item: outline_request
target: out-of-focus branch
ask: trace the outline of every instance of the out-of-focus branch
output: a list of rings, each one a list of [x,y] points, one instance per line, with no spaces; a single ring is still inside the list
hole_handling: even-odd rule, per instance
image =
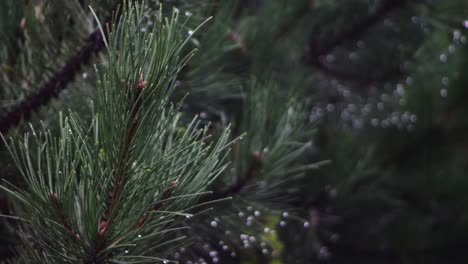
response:
[[[334,68],[323,61],[323,56],[331,52],[338,47],[350,40],[356,39],[358,38],[379,22],[395,9],[403,7],[407,1],[405,0],[387,0],[382,3],[378,9],[371,15],[356,24],[348,30],[345,31],[332,40],[322,44],[318,43],[312,36],[309,42],[310,53],[309,54],[308,63],[314,66],[326,74],[341,79],[350,80],[360,82],[374,82],[375,80],[370,79],[350,73],[342,72]]]
[[[262,164],[262,160],[263,158],[261,153],[256,151],[252,155],[249,167],[243,176],[238,178],[236,182],[222,191],[214,194],[215,199],[219,199],[239,194],[242,190],[252,179],[256,177],[261,168]]]
[[[12,127],[16,125],[22,120],[28,120],[32,114],[59,94],[73,80],[77,73],[81,70],[83,66],[88,65],[91,61],[93,54],[96,54],[103,50],[104,46],[103,37],[99,29],[95,29],[87,38],[84,45],[72,56],[68,59],[61,69],[54,73],[51,78],[40,87],[33,90],[36,91],[22,100],[0,117],[0,132],[5,133]],[[116,8],[117,11],[114,17],[118,23],[122,10],[122,5],[123,1],[118,1]],[[107,18],[105,23],[109,23],[111,19]]]
[[[101,51],[104,46],[103,39],[99,30],[94,30],[90,35],[86,41],[86,44],[78,50],[76,54],[69,59],[60,70],[53,74],[53,76],[33,93],[21,101],[3,115],[0,119],[0,132],[5,133],[12,127],[18,124],[21,119],[25,120],[29,119],[32,113],[36,111],[42,106],[48,103],[51,99],[55,97],[73,80],[75,76],[83,66],[89,64],[93,55]]]
[[[322,46],[313,39],[311,39],[310,43],[311,53],[313,57],[317,57],[328,53],[332,51],[337,47],[341,45],[350,40],[355,39],[359,37],[379,22],[395,9],[403,7],[407,0],[388,0],[383,2],[379,8],[373,14],[359,22],[355,24],[355,25],[327,43],[325,43],[326,45]]]

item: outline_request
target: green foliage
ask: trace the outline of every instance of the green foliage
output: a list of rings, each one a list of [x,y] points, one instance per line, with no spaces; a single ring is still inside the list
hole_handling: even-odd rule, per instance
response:
[[[177,13],[165,20],[160,12],[156,16],[157,22],[151,33],[141,32],[139,25],[145,20],[145,10],[139,6],[130,6],[124,10],[118,26],[114,25],[106,43],[109,54],[108,67],[99,67],[98,93],[94,117],[91,122],[82,121],[77,114],[72,113],[61,119],[59,137],[54,137],[49,131],[27,134],[17,146],[12,138],[8,148],[28,186],[28,190],[21,190],[11,186],[2,188],[21,201],[27,208],[26,227],[30,231],[23,235],[24,245],[22,257],[33,263],[105,263],[109,262],[130,263],[162,260],[161,254],[183,238],[174,236],[174,232],[184,227],[174,227],[176,223],[192,215],[192,209],[200,195],[204,194],[208,185],[224,170],[227,152],[228,134],[226,129],[214,143],[206,143],[208,138],[207,129],[198,129],[199,122],[195,118],[181,134],[177,129],[180,124],[180,114],[177,107],[170,105],[169,97],[174,89],[176,76],[192,54],[182,55],[181,50],[188,40],[184,35]]]

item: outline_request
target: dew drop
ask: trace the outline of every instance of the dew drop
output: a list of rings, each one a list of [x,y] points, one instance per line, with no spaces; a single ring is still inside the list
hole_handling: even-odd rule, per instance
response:
[[[444,52],[443,54],[441,54],[439,58],[440,58],[441,62],[445,63],[447,60],[447,56]]]
[[[447,89],[443,88],[445,89],[441,89],[440,92],[441,97],[447,97],[448,91],[447,93]]]

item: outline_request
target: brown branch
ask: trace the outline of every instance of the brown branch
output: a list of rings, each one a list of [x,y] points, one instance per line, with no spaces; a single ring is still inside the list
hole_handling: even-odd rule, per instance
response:
[[[325,44],[327,46],[322,47],[317,43],[313,40],[310,41],[310,45],[312,56],[316,58],[329,53],[339,46],[352,39],[356,39],[365,33],[376,24],[381,21],[381,19],[385,17],[394,10],[402,7],[406,4],[407,0],[387,0],[382,3],[378,10],[368,17],[356,24],[350,29],[344,32],[340,35],[331,41]]]
[[[214,195],[215,199],[219,199],[239,194],[242,190],[248,183],[251,180],[256,177],[260,170],[262,165],[262,161],[263,157],[261,153],[256,151],[252,155],[251,159],[250,164],[244,176],[240,177],[234,184],[228,187],[224,190]]]
[[[344,71],[336,68],[332,65],[326,62],[322,55],[318,57],[310,59],[309,63],[319,69],[323,74],[333,78],[338,78],[336,79],[351,81],[363,85],[367,85],[388,80],[392,78],[396,78],[405,74],[400,67],[394,67],[390,68],[385,72],[384,72],[379,76],[366,76],[355,73],[349,72]]]
[[[337,37],[327,43],[323,46],[318,43],[315,39],[310,39],[309,44],[310,52],[308,62],[309,64],[314,66],[325,74],[340,79],[347,80],[365,84],[367,84],[380,81],[389,75],[392,76],[402,73],[400,69],[391,69],[388,74],[384,74],[381,78],[372,78],[361,76],[351,73],[338,70],[324,61],[324,56],[343,44],[350,40],[355,39],[366,33],[370,29],[395,9],[403,7],[406,3],[406,0],[387,0],[371,15],[353,26],[351,29],[345,31]]]
[[[140,84],[146,86],[146,81],[142,80],[141,79],[135,88],[136,92],[133,96],[135,96],[135,101],[132,107],[132,109],[129,115],[124,136],[122,140],[118,159],[116,160],[115,169],[113,177],[113,182],[108,196],[108,200],[103,215],[101,223],[99,225],[99,233],[102,237],[106,230],[110,214],[112,213],[119,199],[126,181],[127,169],[132,150],[133,142],[139,121],[138,115],[141,107],[142,101],[141,92],[144,87],[140,88]]]
[[[62,204],[55,193],[50,192],[49,194],[48,192],[48,198],[57,211],[58,215],[59,213],[60,220],[64,227],[70,232],[72,239],[76,241],[81,239],[80,238],[80,237],[73,227],[68,217],[65,213],[65,211]]]
[[[60,70],[53,74],[53,76],[33,93],[21,101],[3,115],[0,119],[0,132],[5,133],[12,127],[18,124],[21,120],[25,120],[29,119],[32,113],[36,111],[42,106],[46,104],[53,98],[57,96],[74,78],[83,66],[89,64],[93,55],[101,51],[104,46],[103,39],[99,30],[94,30],[87,39],[85,44],[68,60]]]
[[[292,17],[292,19],[282,26],[278,33],[275,37],[274,40],[276,41],[281,39],[285,37],[291,30],[291,29],[295,27],[299,22],[308,12],[309,11],[315,7],[315,0],[307,0],[303,2],[303,4],[298,9],[296,15]]]

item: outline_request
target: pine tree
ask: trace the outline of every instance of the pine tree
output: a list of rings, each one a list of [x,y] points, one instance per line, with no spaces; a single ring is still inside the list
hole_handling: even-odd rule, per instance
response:
[[[253,216],[246,216],[248,226],[252,226],[252,232],[264,233],[265,225],[275,224],[262,214],[278,215],[274,209],[285,203],[295,188],[293,182],[301,180],[304,171],[317,168],[319,164],[311,164],[302,156],[311,145],[306,143],[311,135],[304,109],[296,99],[299,91],[286,93],[286,102],[270,92],[277,89],[268,76],[252,77],[227,87],[238,89],[238,85],[244,86],[246,91],[232,90],[235,99],[244,93],[242,112],[236,107],[231,114],[237,116],[236,134],[230,136],[225,127],[230,127],[226,119],[211,129],[205,123],[206,113],[201,114],[202,120],[183,117],[180,111],[190,112],[197,104],[171,103],[174,98],[179,98],[186,92],[173,93],[181,86],[194,82],[190,87],[196,97],[202,95],[200,78],[196,62],[188,64],[194,53],[186,46],[190,40],[197,47],[199,40],[192,38],[202,17],[191,19],[188,10],[181,18],[180,9],[176,8],[169,14],[159,5],[131,5],[116,12],[99,30],[92,31],[86,45],[59,71],[58,76],[69,79],[81,65],[74,65],[75,61],[87,62],[92,52],[98,52],[105,46],[109,55],[104,64],[96,68],[97,90],[89,120],[72,111],[60,116],[56,136],[44,123],[40,133],[34,128],[17,144],[13,138],[4,140],[27,187],[22,189],[6,181],[2,189],[21,203],[25,216],[4,216],[22,221],[20,236],[22,241],[17,262],[52,263],[135,263],[193,259],[195,253],[217,263],[223,253],[215,251],[214,247],[229,248],[228,257],[236,259],[239,239],[226,239],[226,244],[206,245],[219,239],[219,233],[209,235],[205,227],[219,228],[241,239],[247,249],[249,241],[267,256],[272,249],[267,248],[268,237],[241,234],[246,230],[238,226],[238,221],[230,221],[239,206],[246,206]],[[194,238],[185,255],[167,255],[188,237]],[[61,81],[53,78],[44,84],[46,90]],[[232,163],[225,172],[228,149],[231,149]],[[201,214],[192,221],[192,214],[207,210],[212,205],[215,209]],[[261,211],[262,204],[274,206],[269,210]],[[7,125],[13,125],[8,114],[4,120]],[[210,185],[216,188],[214,193],[207,192]],[[28,105],[23,111],[32,111],[34,106]],[[214,25],[211,30],[220,30],[219,25]],[[12,113],[26,117],[14,109]],[[266,233],[274,237],[274,229]],[[221,202],[233,196],[234,200]],[[178,80],[180,74],[186,78]]]
[[[406,0],[288,1],[239,0],[91,1],[4,0],[0,4],[1,52],[2,69],[0,129],[6,142],[1,153],[2,174],[0,248],[11,263],[312,263],[316,262],[379,263],[465,261],[466,229],[466,156],[464,148],[465,112],[467,4],[463,1]]]

